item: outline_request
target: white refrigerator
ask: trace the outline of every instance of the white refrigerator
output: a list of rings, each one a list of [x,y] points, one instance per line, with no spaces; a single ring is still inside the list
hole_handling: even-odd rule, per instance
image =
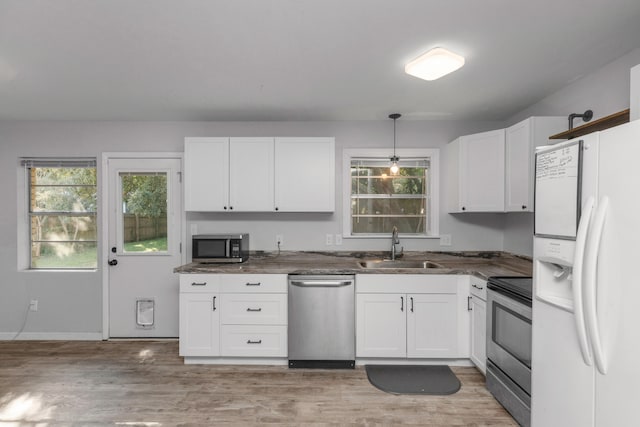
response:
[[[603,427],[640,426],[640,123],[640,119],[627,124],[541,149],[536,153],[536,202],[535,211],[532,326],[532,427]]]

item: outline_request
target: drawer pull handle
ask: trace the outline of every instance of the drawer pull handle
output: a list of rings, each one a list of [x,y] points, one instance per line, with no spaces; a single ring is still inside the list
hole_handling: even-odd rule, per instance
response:
[[[260,312],[263,310],[260,308],[255,308],[257,309],[251,308],[247,308],[246,311],[249,312]]]
[[[248,339],[247,344],[261,344],[262,342],[262,340],[252,341],[253,340],[249,340]]]
[[[261,284],[261,282],[251,283],[252,282],[248,282],[247,281],[246,286],[260,286]]]
[[[474,284],[472,284],[472,288],[473,287],[479,290],[483,290],[484,288],[485,287],[481,287]]]
[[[200,283],[196,282],[192,282],[191,286],[206,286],[207,284],[207,282],[202,282]]]

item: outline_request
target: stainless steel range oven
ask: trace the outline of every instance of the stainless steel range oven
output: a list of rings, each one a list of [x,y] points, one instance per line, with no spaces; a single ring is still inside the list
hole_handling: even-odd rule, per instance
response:
[[[487,286],[487,387],[494,396],[511,414],[521,426],[530,426],[532,322],[532,282],[531,277],[490,277]]]

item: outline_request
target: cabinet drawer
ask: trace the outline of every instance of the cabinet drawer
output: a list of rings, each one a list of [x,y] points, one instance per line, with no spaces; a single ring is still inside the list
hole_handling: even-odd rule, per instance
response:
[[[475,296],[484,301],[486,301],[487,287],[486,289],[487,282],[484,280],[470,275],[470,291],[471,295]]]
[[[221,294],[221,309],[222,323],[227,324],[282,325],[287,325],[287,294],[264,294]]]
[[[219,275],[223,293],[287,293],[287,274],[224,274]]]
[[[221,328],[221,356],[246,357],[287,357],[287,326],[259,325],[223,325]]]
[[[213,274],[180,274],[180,292],[219,292],[220,284],[219,275]]]

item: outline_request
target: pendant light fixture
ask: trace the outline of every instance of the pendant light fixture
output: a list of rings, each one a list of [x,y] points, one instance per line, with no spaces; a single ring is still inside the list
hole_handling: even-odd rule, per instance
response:
[[[391,163],[390,170],[391,175],[397,175],[399,172],[399,168],[398,163],[399,159],[396,155],[396,120],[402,116],[398,113],[394,113],[387,116],[391,119],[393,119],[394,126],[393,131],[393,155],[390,159]]]

